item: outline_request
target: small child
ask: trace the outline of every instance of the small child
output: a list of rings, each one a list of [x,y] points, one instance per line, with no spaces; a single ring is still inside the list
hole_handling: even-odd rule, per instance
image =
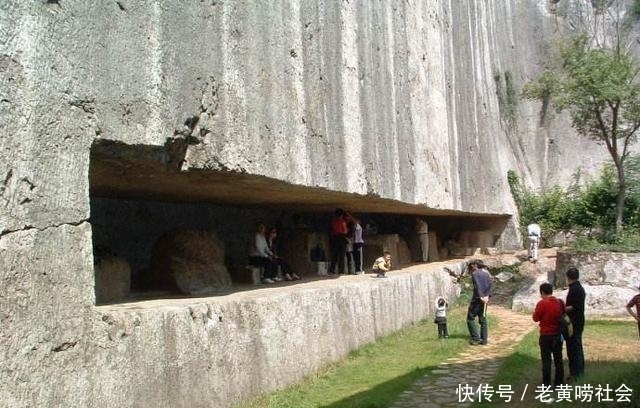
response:
[[[374,263],[372,267],[373,271],[377,273],[376,278],[386,278],[386,272],[391,269],[391,254],[389,251],[385,251],[382,257],[377,258]]]
[[[446,310],[448,307],[448,302],[442,297],[438,297],[435,302],[435,319],[434,323],[438,324],[438,338],[448,338],[447,320],[446,315]]]

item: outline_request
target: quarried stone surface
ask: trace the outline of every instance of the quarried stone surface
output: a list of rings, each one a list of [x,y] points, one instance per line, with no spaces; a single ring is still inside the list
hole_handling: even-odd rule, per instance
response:
[[[456,299],[459,288],[442,268],[444,264],[427,264],[390,272],[388,279],[374,279],[371,274],[266,286],[259,289],[210,298],[166,299],[94,307],[92,298],[75,298],[66,280],[50,286],[62,278],[56,271],[61,266],[41,262],[22,269],[40,280],[39,284],[28,278],[13,281],[2,289],[20,293],[28,287],[31,294],[40,293],[41,298],[13,296],[20,302],[9,303],[0,298],[4,328],[15,319],[28,319],[34,325],[10,325],[14,330],[2,330],[2,338],[9,346],[0,351],[4,365],[0,390],[0,401],[13,408],[42,407],[227,407],[263,393],[282,388],[318,370],[329,363],[344,358],[351,350],[433,315],[434,293]],[[41,234],[52,234],[61,239],[57,229],[46,232],[33,232],[20,239],[26,251]],[[75,265],[74,279],[85,279],[87,292],[91,294],[92,278],[88,272],[84,278],[80,270],[90,271],[90,265]],[[80,228],[72,227],[67,231],[79,239]],[[2,257],[2,271],[13,259]],[[0,245],[17,239],[19,234],[12,234],[10,239],[0,241]],[[51,297],[48,287],[56,289],[60,296]],[[454,270],[465,265],[449,264]],[[41,387],[54,381],[56,386]],[[38,300],[37,307],[29,300]],[[67,313],[55,312],[56,307]]]
[[[97,261],[95,267],[95,284],[96,302],[100,303],[121,300],[125,299],[129,295],[131,287],[131,269],[126,259],[117,257],[104,257]]]
[[[324,210],[345,202],[359,211],[447,216],[473,215],[468,231],[487,231],[487,223],[499,223],[490,234],[500,235],[505,247],[518,243],[517,224],[508,220],[516,211],[506,177],[508,170],[516,170],[527,185],[540,186],[570,179],[577,166],[592,172],[606,156],[606,150],[574,135],[565,116],[544,119],[540,104],[514,100],[524,82],[538,74],[547,53],[546,39],[563,18],[551,13],[550,2],[535,0],[375,2],[299,1],[276,2],[129,0],[111,1],[4,1],[0,7],[0,352],[0,401],[10,407],[224,407],[239,399],[287,385],[358,346],[427,316],[431,291],[450,294],[454,289],[440,286],[429,273],[409,274],[381,281],[313,287],[302,284],[291,295],[264,296],[278,287],[226,299],[175,301],[166,298],[150,305],[127,304],[116,310],[95,306],[91,197],[218,203],[268,207],[274,204],[303,208],[319,203]],[[134,269],[143,258],[127,256]]]
[[[566,271],[569,267],[577,267],[580,273],[580,280],[586,292],[585,307],[585,316],[627,316],[625,305],[638,292],[637,288],[640,283],[640,254],[611,253],[577,254],[572,252],[558,251],[555,265],[544,266],[534,282],[523,288],[514,296],[513,309],[517,311],[532,311],[539,298],[539,285],[544,282],[550,282],[555,286],[554,295],[564,300],[567,294]]]
[[[147,281],[146,287],[153,287],[154,283],[163,284],[157,289],[175,289],[184,294],[202,295],[218,293],[231,287],[231,278],[224,264],[224,245],[212,232],[195,230],[172,230],[162,235],[155,244],[151,252],[151,261],[143,279]]]
[[[576,267],[580,272],[580,280],[588,284],[595,285],[608,285],[618,287],[630,287],[637,288],[640,283],[640,254],[636,253],[620,253],[604,252],[584,254],[562,251],[558,251],[557,258],[556,269],[550,276],[550,280],[558,287],[563,287],[567,285],[566,278],[566,272],[569,267]]]

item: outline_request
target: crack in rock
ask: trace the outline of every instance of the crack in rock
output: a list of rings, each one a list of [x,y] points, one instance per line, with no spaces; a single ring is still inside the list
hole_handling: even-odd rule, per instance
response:
[[[78,342],[77,340],[69,342],[64,342],[56,347],[53,348],[52,351],[57,352],[65,351],[76,346]]]
[[[78,222],[72,222],[62,223],[44,227],[38,228],[27,224],[20,228],[12,229],[4,229],[0,231],[0,239],[5,236],[9,234],[35,229],[41,232],[54,228],[58,228],[66,225],[73,226],[79,226],[89,221],[87,218]]]

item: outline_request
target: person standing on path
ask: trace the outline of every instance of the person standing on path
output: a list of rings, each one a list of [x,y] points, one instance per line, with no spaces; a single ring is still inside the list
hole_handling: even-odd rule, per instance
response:
[[[638,326],[639,336],[640,334],[640,294],[636,294],[627,304],[626,307],[627,312],[636,320]],[[635,314],[632,309],[633,306],[635,306],[636,310]],[[640,286],[637,288],[640,289]]]
[[[428,226],[427,222],[420,218],[416,218],[416,231],[418,235],[421,244],[422,258],[422,262],[428,262],[429,246]]]
[[[533,322],[539,322],[540,331],[539,342],[540,352],[542,364],[542,384],[547,387],[551,386],[551,373],[552,355],[555,368],[555,380],[553,385],[556,386],[563,384],[564,370],[562,358],[562,339],[559,321],[563,311],[563,306],[562,301],[553,296],[553,286],[549,283],[544,283],[540,285],[540,295],[542,299],[537,303],[532,316]]]
[[[492,295],[493,286],[492,279],[484,264],[481,260],[472,260],[469,264],[473,286],[473,294],[468,308],[467,319],[467,324],[471,339],[470,340],[470,345],[486,345],[488,341],[487,306]],[[475,320],[477,316],[480,327],[480,333]]]
[[[527,226],[527,230],[529,243],[528,258],[529,261],[535,263],[538,259],[538,251],[540,242],[541,234],[541,229],[540,225],[536,223],[532,223]]]
[[[569,287],[565,303],[565,311],[571,320],[573,327],[573,335],[566,339],[567,355],[569,362],[570,376],[567,381],[573,381],[584,375],[584,356],[582,340],[582,335],[585,323],[585,300],[586,296],[585,291],[579,280],[579,269],[572,267],[566,271],[567,282]]]

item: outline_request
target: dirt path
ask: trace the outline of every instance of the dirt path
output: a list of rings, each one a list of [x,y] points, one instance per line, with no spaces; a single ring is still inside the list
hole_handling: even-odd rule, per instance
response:
[[[525,335],[536,328],[529,315],[519,314],[497,304],[489,308],[490,319],[499,322],[489,326],[489,344],[482,346],[471,346],[459,355],[443,362],[434,370],[411,386],[394,404],[391,408],[428,408],[469,406],[469,402],[462,403],[456,391],[460,385],[468,384],[476,389],[481,384],[486,384],[494,378],[505,357],[511,354]]]

